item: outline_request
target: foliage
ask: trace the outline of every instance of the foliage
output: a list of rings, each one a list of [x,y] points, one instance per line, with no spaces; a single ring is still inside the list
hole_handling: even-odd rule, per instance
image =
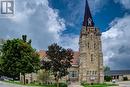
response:
[[[104,78],[105,81],[111,81],[113,79],[111,78],[113,77],[109,76],[110,72],[110,67],[106,66],[104,68],[105,75]]]
[[[21,39],[17,39],[7,40],[5,44],[3,45],[2,50],[2,55],[3,53],[2,58],[2,68],[1,66],[3,73],[4,71],[4,75],[10,77],[14,78],[19,77],[19,75],[20,73],[24,75],[26,74],[24,73],[29,73],[34,72],[38,70],[40,65],[39,55],[37,54],[35,49],[32,48],[30,43],[29,41],[28,43],[24,37],[25,40]]]
[[[111,81],[112,79],[112,77],[110,76],[104,76],[104,80],[107,81]]]
[[[110,71],[110,67],[106,66],[104,68],[104,72],[109,72]]]
[[[2,57],[1,59],[2,55],[2,51],[1,53],[2,49],[2,47],[5,42],[2,38],[2,41],[0,38],[0,73],[1,77],[3,74],[1,66],[2,67],[1,63],[2,65]]]
[[[0,76],[4,75],[3,74],[2,69],[2,59],[0,54]]]
[[[100,84],[96,84],[96,83],[92,85],[88,84],[85,84],[82,86],[87,87],[108,87],[111,86],[109,87],[118,86],[117,84],[105,84],[107,83]]]
[[[48,70],[48,69],[52,71],[55,78],[55,80],[57,83],[58,84],[59,79],[60,79],[65,76],[69,74],[67,73],[69,73],[67,69],[71,67],[71,61],[73,58],[73,51],[71,49],[67,49],[67,50],[61,47],[54,43],[55,44],[50,45],[48,48],[47,53],[46,51],[47,55],[47,58],[51,61],[47,62],[50,64],[46,64],[46,61],[45,61],[42,63],[43,65],[44,69]],[[47,68],[45,67],[44,66],[48,65],[46,66],[49,66]]]
[[[44,70],[49,71],[51,68],[51,61],[42,60],[41,63],[41,69],[46,69]]]
[[[128,77],[123,77],[123,81],[128,81]]]
[[[88,83],[86,81],[84,81],[80,83],[82,84],[80,85],[86,86],[84,85],[88,85]]]
[[[50,72],[48,71],[43,70],[39,70],[38,73],[38,79],[40,82],[40,83],[44,84],[42,83],[47,83],[48,80],[49,82],[50,78]]]
[[[59,83],[59,87],[68,87],[66,83]]]
[[[63,83],[60,83],[60,87],[67,87],[67,84]]]

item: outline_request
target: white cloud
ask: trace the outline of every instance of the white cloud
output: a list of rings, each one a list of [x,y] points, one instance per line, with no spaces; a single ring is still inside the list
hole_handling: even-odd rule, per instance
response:
[[[63,47],[67,49],[70,48],[75,51],[79,51],[79,43],[78,45],[79,39],[79,35],[65,35],[61,37],[59,45],[60,43]]]
[[[105,1],[101,0],[87,0],[89,1],[89,5],[93,13],[93,14],[97,14],[96,13],[101,11],[101,7],[102,8],[107,4],[108,0],[103,0]]]
[[[16,8],[15,7],[16,12],[13,18],[4,19],[0,19],[0,38],[12,38],[21,37],[22,34],[27,34],[29,39],[30,37],[32,40],[32,44],[35,48],[42,49],[46,49],[48,45],[53,44],[51,43],[57,42],[57,44],[60,40],[60,36],[62,32],[65,28],[65,23],[64,19],[60,18],[57,11],[49,7],[49,3],[48,0],[15,0]]]
[[[125,16],[122,18],[115,19],[110,26],[112,27],[107,31],[102,33],[103,50],[104,56],[105,61],[106,65],[110,66],[113,69],[128,69],[130,65],[130,63],[127,61],[130,61],[130,33],[129,35],[130,29],[130,14],[129,16]]]
[[[116,3],[118,3],[122,4],[124,8],[129,9],[130,9],[130,0],[115,0]]]

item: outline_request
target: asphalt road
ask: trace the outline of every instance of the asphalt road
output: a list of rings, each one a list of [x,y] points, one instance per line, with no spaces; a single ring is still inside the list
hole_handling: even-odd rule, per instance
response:
[[[2,82],[0,80],[0,87],[26,87],[28,86],[24,86],[13,84]]]
[[[120,81],[115,83],[119,85],[120,86],[111,86],[114,87],[130,87],[130,81]],[[106,83],[112,84],[112,82],[108,82]]]
[[[11,86],[6,84],[0,83],[0,87],[13,87],[15,86]]]
[[[119,87],[130,87],[130,81],[125,81],[123,82],[119,82]]]

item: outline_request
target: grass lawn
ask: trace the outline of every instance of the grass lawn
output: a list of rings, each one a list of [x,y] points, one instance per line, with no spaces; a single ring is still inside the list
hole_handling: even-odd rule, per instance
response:
[[[95,84],[93,85],[83,84],[84,87],[106,87],[113,86],[117,86],[117,84],[109,84],[103,83],[105,84]]]

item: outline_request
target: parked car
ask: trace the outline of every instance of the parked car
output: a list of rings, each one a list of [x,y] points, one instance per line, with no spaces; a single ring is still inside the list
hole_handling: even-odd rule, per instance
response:
[[[4,81],[4,79],[0,77],[0,81]]]
[[[13,80],[13,78],[10,78],[6,76],[1,76],[0,80],[2,81],[6,81]]]
[[[116,80],[114,79],[113,78],[112,83],[116,83]]]

